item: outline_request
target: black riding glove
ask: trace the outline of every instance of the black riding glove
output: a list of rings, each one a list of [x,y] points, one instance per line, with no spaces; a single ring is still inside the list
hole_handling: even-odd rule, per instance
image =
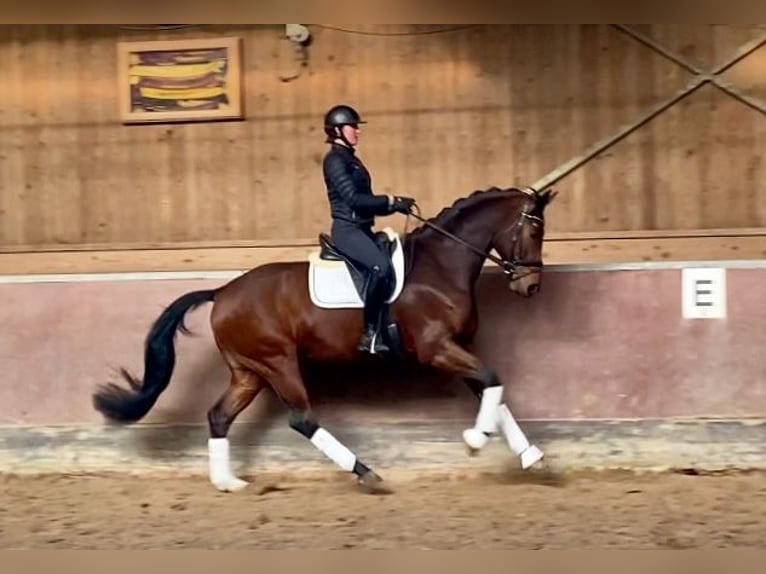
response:
[[[405,214],[409,214],[412,210],[412,206],[416,204],[416,200],[412,198],[399,196],[395,196],[392,206],[392,212],[397,212]]]

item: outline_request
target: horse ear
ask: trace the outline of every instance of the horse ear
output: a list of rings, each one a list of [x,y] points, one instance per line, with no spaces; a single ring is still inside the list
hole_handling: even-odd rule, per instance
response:
[[[555,190],[551,189],[546,191],[548,195],[548,203],[550,203],[557,196],[559,192]]]
[[[547,189],[549,190],[544,191],[541,197],[541,206],[545,206],[551,202],[558,194],[558,192],[551,189]]]

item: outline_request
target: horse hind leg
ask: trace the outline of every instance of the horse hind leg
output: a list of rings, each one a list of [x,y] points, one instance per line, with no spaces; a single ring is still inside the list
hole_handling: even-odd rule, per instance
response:
[[[232,368],[231,380],[228,387],[207,414],[209,429],[208,449],[209,463],[209,480],[219,490],[223,492],[236,492],[247,486],[247,482],[236,477],[231,469],[230,458],[230,443],[228,437],[229,430],[236,417],[251,403],[264,386],[261,378],[251,371],[240,368]]]
[[[310,414],[310,410],[299,408],[290,408],[289,426],[306,438],[319,450],[339,466],[342,470],[353,473],[357,476],[358,483],[370,493],[381,494],[391,491],[382,485],[383,479],[358,458],[355,453],[337,439]]]
[[[289,427],[310,441],[321,452],[343,470],[356,475],[358,483],[369,493],[378,494],[390,493],[390,490],[382,486],[382,479],[352,451],[319,423],[313,412],[297,361],[289,359],[280,360],[278,367],[270,378],[274,390],[289,410]]]

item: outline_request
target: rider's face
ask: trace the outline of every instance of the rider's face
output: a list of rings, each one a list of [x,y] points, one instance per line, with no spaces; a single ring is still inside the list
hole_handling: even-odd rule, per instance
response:
[[[358,144],[360,131],[359,127],[356,123],[351,125],[344,125],[342,128],[342,132],[346,139],[352,146],[356,146]]]

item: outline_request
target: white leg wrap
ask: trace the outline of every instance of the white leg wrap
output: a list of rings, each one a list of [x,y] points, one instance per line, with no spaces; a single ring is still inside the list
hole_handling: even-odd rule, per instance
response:
[[[500,426],[508,444],[513,452],[520,456],[522,467],[526,469],[538,461],[543,457],[543,453],[535,446],[530,444],[527,438],[515,420],[509,409],[505,404],[501,404],[497,410]]]
[[[319,427],[309,441],[342,469],[349,472],[353,471],[357,459],[355,454],[342,444],[335,437],[322,427]]]
[[[527,469],[543,457],[542,451],[534,445],[530,445],[526,436],[517,423],[507,405],[503,404],[497,408],[497,413],[501,428],[511,450],[517,454],[521,460],[521,467]]]
[[[482,432],[489,433],[495,433],[498,429],[497,409],[502,400],[503,389],[502,385],[489,387],[484,389],[481,399],[481,401],[474,428]]]
[[[248,483],[235,477],[231,471],[230,467],[229,442],[227,438],[208,438],[209,465],[209,476],[211,482],[218,490],[232,492],[240,490],[246,486]]]
[[[503,389],[502,385],[499,385],[485,388],[482,394],[479,409],[474,427],[463,431],[463,439],[466,444],[472,448],[477,450],[483,448],[489,440],[488,434],[496,433],[498,429],[497,408],[502,399]]]
[[[506,404],[501,404],[497,410],[500,427],[510,448],[518,455],[519,455],[530,446],[527,438],[519,426]]]

